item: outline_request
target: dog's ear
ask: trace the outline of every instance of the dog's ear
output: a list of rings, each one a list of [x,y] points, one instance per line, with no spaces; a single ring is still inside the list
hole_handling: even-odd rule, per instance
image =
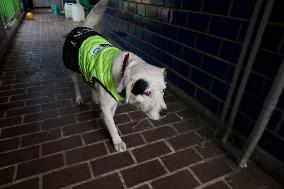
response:
[[[148,82],[146,80],[142,79],[137,79],[139,80],[136,80],[134,85],[133,86],[131,90],[131,93],[135,95],[135,96],[144,94],[146,91],[146,90],[149,86]]]

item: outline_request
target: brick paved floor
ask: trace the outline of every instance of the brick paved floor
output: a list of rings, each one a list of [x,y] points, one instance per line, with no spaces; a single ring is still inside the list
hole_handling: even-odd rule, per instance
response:
[[[218,189],[233,188],[237,189],[272,188],[280,188],[272,179],[252,164],[244,171],[239,171],[221,149],[214,138],[208,137],[204,140],[205,125],[195,112],[189,110],[173,96],[167,92],[165,99],[170,113],[167,118],[157,121],[153,121],[146,119],[134,127],[134,124],[146,117],[133,106],[119,105],[115,119],[121,134],[128,147],[128,151],[121,153],[115,152],[110,142],[110,138],[100,118],[98,109],[90,102],[90,91],[82,85],[86,104],[82,106],[75,106],[73,98],[73,89],[67,71],[64,67],[61,58],[62,45],[64,40],[63,35],[75,26],[71,21],[67,21],[63,18],[56,18],[50,14],[37,14],[35,21],[24,21],[11,47],[2,61],[1,59],[0,104],[0,188],[27,189],[39,188],[44,189],[66,188],[83,189],[95,188],[102,189],[130,188],[149,189],[181,189],[194,188]]]

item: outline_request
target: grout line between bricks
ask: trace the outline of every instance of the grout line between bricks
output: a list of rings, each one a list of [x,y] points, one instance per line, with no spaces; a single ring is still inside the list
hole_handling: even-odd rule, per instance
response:
[[[80,136],[80,139],[81,141],[83,146],[87,145],[86,144],[85,141],[83,137],[83,133],[78,135]]]
[[[43,187],[43,180],[42,176],[43,175],[39,176],[39,189],[42,189]]]
[[[173,148],[169,142],[169,141],[164,139],[163,142],[164,140],[164,142],[168,147],[171,151],[173,154],[175,152],[174,148]]]
[[[69,166],[67,162],[66,152],[63,152],[62,154],[63,158],[64,166],[65,167]],[[57,153],[56,155],[58,155]],[[60,153],[59,152],[59,154],[60,154]]]
[[[214,184],[223,180],[226,180],[224,179],[230,177],[236,173],[232,172],[229,172],[231,173],[228,173],[213,179],[205,183],[204,183],[194,189],[201,189],[210,185]]]
[[[111,154],[110,150],[106,142],[107,141],[103,141],[103,143],[107,152],[107,154]]]
[[[40,175],[36,175],[29,177],[17,180],[10,183],[7,183],[0,186],[0,189],[5,188],[9,186],[17,184],[21,182],[22,182],[36,178],[40,177],[38,176]]]
[[[170,173],[170,171],[169,170],[160,158],[159,156],[158,160],[166,172],[166,175],[169,175]]]
[[[18,166],[15,166],[15,170],[13,175],[12,182],[15,182],[18,170]]]
[[[194,178],[199,184],[200,185],[203,183],[201,181],[192,170],[193,169],[189,168],[187,169]]]
[[[93,169],[90,161],[87,161],[87,163],[90,173],[92,179],[94,179],[94,177],[95,177],[93,173]]]
[[[202,158],[200,159],[207,159],[200,153],[199,152],[195,147],[196,146],[192,147],[193,151],[196,151],[194,152],[198,154],[196,155],[198,155]]]
[[[133,150],[130,150],[128,151],[133,160],[135,164],[138,164],[138,162],[133,153]]]
[[[233,187],[228,183],[226,179],[223,180],[223,181],[228,188],[233,189]]]
[[[150,183],[148,185],[150,189],[154,189]]]
[[[146,143],[147,145],[147,142],[144,136],[141,132],[138,133],[139,135],[142,139],[145,145]]]
[[[43,156],[42,150],[43,152],[42,145],[39,145],[39,158]],[[32,147],[33,147],[33,146],[32,145]]]
[[[118,172],[118,175],[124,188],[127,188],[127,186],[123,177],[121,173],[122,172]]]

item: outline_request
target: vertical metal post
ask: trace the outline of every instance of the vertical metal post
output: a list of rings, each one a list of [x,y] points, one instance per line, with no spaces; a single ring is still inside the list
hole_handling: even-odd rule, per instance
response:
[[[272,8],[273,8],[274,0],[267,0],[267,1],[263,15],[261,19],[259,28],[256,35],[256,38],[253,44],[252,49],[252,50],[249,57],[247,66],[245,70],[243,78],[242,78],[240,87],[238,91],[231,115],[229,120],[227,128],[222,138],[222,142],[226,142],[232,130],[233,126],[241,101],[242,97],[244,93],[251,69],[253,64],[260,45],[262,37],[266,27]]]
[[[247,162],[249,158],[253,152],[265,129],[267,127],[268,121],[269,121],[273,111],[275,108],[277,104],[284,87],[284,58],[283,58],[281,63],[280,68],[273,83],[269,93],[265,100],[262,110],[257,120],[253,130],[244,149],[243,153],[239,161],[239,166],[242,167],[246,167]]]

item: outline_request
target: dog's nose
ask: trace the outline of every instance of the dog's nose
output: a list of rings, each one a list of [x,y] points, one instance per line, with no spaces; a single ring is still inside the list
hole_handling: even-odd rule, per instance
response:
[[[160,117],[165,117],[167,113],[167,109],[161,109],[159,113],[160,115]]]

